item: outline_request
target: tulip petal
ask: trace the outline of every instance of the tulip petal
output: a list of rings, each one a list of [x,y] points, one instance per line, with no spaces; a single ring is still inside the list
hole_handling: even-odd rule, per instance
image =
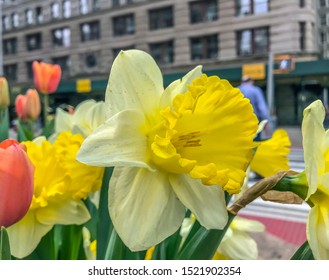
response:
[[[161,71],[151,56],[144,52],[137,50],[131,50],[127,51],[121,51],[113,63],[106,92],[106,96],[105,100],[106,106],[106,119],[123,110],[128,109],[136,109],[148,114],[153,113],[155,107],[157,109],[160,96],[163,92],[163,81]]]
[[[304,111],[302,126],[303,142],[305,165],[305,171],[307,179],[309,184],[309,188],[306,200],[317,190],[318,184],[318,174],[324,172],[325,164],[323,155],[325,147],[325,131],[323,127],[323,123],[325,115],[324,107],[319,99],[307,107]]]
[[[169,85],[161,96],[160,103],[160,107],[163,108],[167,107],[172,105],[172,102],[174,98],[177,94],[185,93],[187,90],[188,85],[192,84],[192,82],[194,79],[202,76],[202,66],[198,65],[200,66],[197,66],[186,74],[183,78],[176,80]]]
[[[18,258],[23,258],[27,256],[32,253],[39,243],[42,237],[52,229],[52,225],[44,225],[39,223],[35,215],[35,211],[29,211],[25,217],[17,223],[8,228],[7,228],[9,236],[11,251],[12,255]]]
[[[316,205],[310,209],[308,217],[307,226],[307,239],[315,259],[320,260],[329,260],[329,245],[328,247],[329,241],[329,209],[327,208],[322,208],[318,205]],[[327,206],[328,207],[328,203]]]
[[[170,185],[167,179],[167,174],[160,172],[151,172],[146,169],[138,168],[116,167],[111,178],[109,189],[109,210],[113,224],[118,234],[129,249],[133,251],[145,250],[157,244],[175,232],[182,223],[184,218],[186,209],[177,198]]]
[[[128,166],[149,167],[145,162],[147,140],[141,131],[141,127],[144,121],[144,116],[139,111],[133,110],[126,110],[115,115],[94,131],[82,144],[77,156],[77,160],[88,165],[101,166],[116,166],[121,165]]]
[[[216,186],[206,186],[202,184],[200,180],[193,179],[188,175],[184,174],[182,175],[170,175],[169,179],[173,189],[177,196],[184,205],[189,209],[190,209],[202,226],[208,229],[223,229],[227,222],[228,218],[226,207],[225,197],[224,192],[220,187]]]

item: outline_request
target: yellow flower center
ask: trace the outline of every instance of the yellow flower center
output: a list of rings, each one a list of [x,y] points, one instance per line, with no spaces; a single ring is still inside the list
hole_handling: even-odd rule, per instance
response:
[[[244,177],[246,168],[252,156],[253,140],[257,127],[257,121],[249,101],[245,98],[237,88],[233,88],[226,80],[222,80],[215,76],[209,77],[204,75],[194,80],[192,85],[188,87],[188,91],[183,94],[179,94],[174,98],[172,107],[168,107],[160,111],[162,120],[149,131],[148,135],[151,160],[155,165],[170,173],[178,174],[189,173],[192,178],[201,179],[204,184],[209,185],[218,184],[230,193],[239,193]]]

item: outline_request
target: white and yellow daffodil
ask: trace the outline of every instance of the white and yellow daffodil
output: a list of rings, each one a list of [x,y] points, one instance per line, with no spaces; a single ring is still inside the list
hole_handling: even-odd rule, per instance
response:
[[[59,133],[64,132],[71,132],[74,134],[81,134],[84,138],[91,134],[95,129],[105,121],[105,103],[102,101],[97,102],[91,99],[82,102],[78,105],[73,113],[66,112],[66,111],[60,108],[56,108],[55,125],[55,135],[52,136],[52,138],[56,138]]]
[[[87,197],[89,193],[99,190],[101,186],[104,168],[88,166],[76,161],[76,155],[83,140],[82,136],[78,134],[73,135],[68,132],[60,134],[54,144],[52,144],[41,137],[32,142],[23,142],[27,149],[28,156],[35,168],[34,179],[34,192],[31,205],[26,215],[18,222],[7,228],[10,240],[11,254],[18,258],[23,258],[29,255],[38,245],[42,237],[50,231],[56,223],[65,225],[74,224],[82,224],[90,219],[90,215],[83,201]]]
[[[84,163],[97,166],[115,166],[109,186],[109,210],[114,227],[123,241],[132,251],[145,250],[160,242],[175,232],[182,223],[187,208],[191,210],[202,225],[209,229],[221,229],[226,225],[228,217],[225,203],[224,190],[231,194],[239,192],[245,176],[245,171],[252,156],[254,146],[253,139],[257,130],[257,120],[250,103],[237,88],[233,88],[227,81],[214,76],[208,77],[201,72],[201,66],[196,67],[181,79],[174,82],[164,89],[161,71],[151,56],[144,52],[136,50],[121,52],[113,63],[106,92],[106,122],[98,128],[84,141],[76,159]]]
[[[221,259],[242,260],[256,260],[258,257],[258,247],[256,241],[248,233],[255,232],[264,232],[265,226],[261,223],[257,221],[243,218],[241,217],[235,217],[224,236],[213,258],[217,260]]]
[[[325,131],[323,124],[325,116],[325,110],[321,101],[317,100],[307,107],[304,111],[302,125],[303,143],[305,167],[305,172],[309,188],[305,200],[312,206],[309,213],[307,224],[307,239],[312,250],[313,254],[316,259],[329,259],[329,130]]]

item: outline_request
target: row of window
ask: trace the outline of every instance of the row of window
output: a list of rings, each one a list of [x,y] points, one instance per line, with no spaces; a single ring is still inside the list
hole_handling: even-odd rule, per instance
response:
[[[238,44],[237,51],[238,55],[263,54],[268,53],[269,43],[269,32],[267,27],[238,31],[237,34],[237,40]],[[219,48],[219,38],[218,34],[212,34],[206,36],[190,38],[190,50],[191,60],[194,61],[202,59],[214,59],[218,58]],[[175,58],[174,45],[174,40],[171,40],[163,42],[149,44],[149,52],[159,64],[169,64],[173,63]],[[10,80],[17,80],[17,64],[4,65],[4,72],[6,77]],[[64,75],[69,73],[69,56],[63,56],[65,57],[54,58],[52,62],[61,65]],[[89,54],[85,56],[85,65],[88,69],[97,66],[97,58],[95,54]],[[112,50],[114,58],[118,54],[121,49],[130,49],[135,47],[133,46],[127,46],[123,48],[116,48]],[[31,66],[31,62],[26,63],[29,77],[30,79],[32,77]]]
[[[190,19],[191,23],[214,21],[218,19],[218,0],[197,0],[189,3]],[[164,8],[149,10],[149,26],[151,30],[170,27],[174,26],[173,6],[164,7]],[[236,0],[236,14],[240,15],[259,14],[268,12],[269,8],[269,0]],[[63,0],[61,8],[59,2],[53,2],[51,5],[51,16],[52,20],[71,17],[71,0]],[[38,24],[43,23],[43,18],[42,7],[37,7],[34,9],[27,9],[25,12],[25,25]],[[20,18],[18,13],[15,12],[9,16],[5,14],[2,19],[3,30],[8,30],[11,28],[18,28],[20,25]],[[121,22],[117,25],[121,25],[120,29],[127,29],[127,31],[122,31],[129,34],[134,32],[134,22],[133,15],[128,15],[119,19]],[[80,14],[86,14],[90,12],[88,0],[80,0]],[[132,2],[128,0],[118,0],[113,2],[113,6],[128,4]],[[100,0],[93,0],[91,8],[92,10],[96,10],[100,8]]]
[[[258,28],[256,29],[250,29],[242,30],[237,32],[237,40],[240,47],[237,54],[241,56],[266,52],[268,47],[268,28]],[[213,36],[209,37],[203,37],[207,39],[197,38],[191,38],[192,54],[192,60],[204,58],[212,58],[217,56],[217,50],[215,46],[218,46],[217,36]],[[101,39],[100,38],[100,29],[98,21],[94,21],[92,22],[80,24],[81,41],[83,42]],[[52,30],[52,38],[53,46],[58,47],[67,47],[71,45],[71,33],[70,28],[65,27]],[[42,33],[34,33],[26,35],[26,50],[31,51],[42,49]],[[17,53],[17,38],[9,38],[4,40],[3,41],[3,51],[5,55],[8,55]],[[120,17],[114,20],[117,21],[121,24],[114,24],[114,34],[121,34],[133,31],[132,30],[122,28],[121,22],[122,18]],[[203,51],[202,49],[204,44],[209,46],[211,50],[209,55],[202,55]]]

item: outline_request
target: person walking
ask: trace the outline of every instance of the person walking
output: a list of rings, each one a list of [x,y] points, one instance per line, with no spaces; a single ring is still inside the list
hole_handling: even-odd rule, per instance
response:
[[[253,107],[255,113],[259,121],[260,122],[264,120],[266,120],[270,121],[269,116],[269,110],[265,100],[263,92],[260,87],[254,85],[254,81],[251,77],[247,76],[243,76],[241,80],[241,84],[238,87],[244,96],[249,99]]]

